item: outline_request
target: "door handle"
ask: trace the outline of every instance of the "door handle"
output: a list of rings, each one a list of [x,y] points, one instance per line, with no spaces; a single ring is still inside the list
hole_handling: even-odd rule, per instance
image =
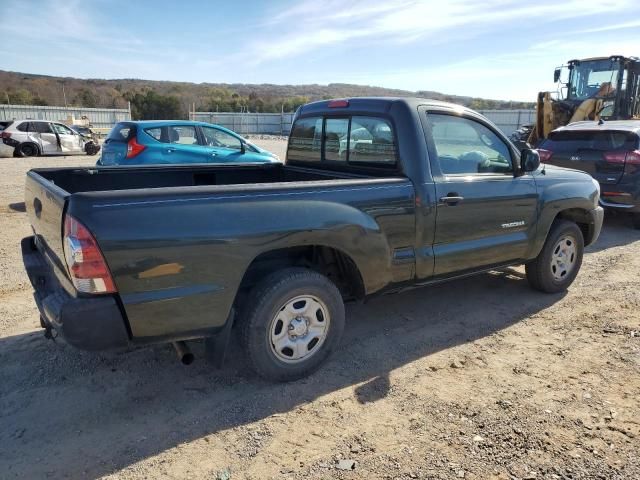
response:
[[[459,195],[455,193],[451,193],[446,196],[440,197],[440,202],[443,203],[453,206],[454,206],[463,201],[465,197]]]
[[[171,153],[175,151],[175,148],[167,148],[164,150],[168,153]]]
[[[211,152],[211,154],[209,154],[213,157],[217,156],[217,153],[215,152]]]

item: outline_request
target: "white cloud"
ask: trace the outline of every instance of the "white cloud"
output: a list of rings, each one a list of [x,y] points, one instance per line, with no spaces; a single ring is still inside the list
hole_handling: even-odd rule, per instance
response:
[[[561,2],[536,2],[532,4],[507,0],[487,0],[480,2],[469,0],[432,1],[406,0],[388,0],[382,5],[373,5],[369,2],[348,3],[332,0],[321,2],[314,0],[305,0],[292,7],[275,15],[270,23],[273,27],[291,32],[271,39],[250,45],[246,55],[260,62],[300,55],[327,46],[360,39],[393,42],[411,42],[422,38],[448,34],[452,35],[460,33],[468,37],[494,27],[498,36],[500,26],[510,22],[530,22],[568,19],[623,11],[634,3],[630,0],[569,0]]]
[[[592,33],[612,31],[617,31],[634,28],[640,27],[640,20],[628,21],[630,22],[619,23],[608,25],[604,25],[597,27],[580,30],[573,33],[577,34]]]

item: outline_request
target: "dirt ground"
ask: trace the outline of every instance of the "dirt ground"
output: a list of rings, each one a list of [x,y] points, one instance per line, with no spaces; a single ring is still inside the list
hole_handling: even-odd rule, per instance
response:
[[[521,269],[506,270],[347,306],[347,327],[341,348],[325,367],[307,379],[284,385],[267,383],[253,376],[234,347],[224,369],[217,371],[199,359],[189,368],[178,363],[170,345],[113,355],[88,354],[44,339],[19,252],[19,240],[31,232],[23,207],[24,173],[34,166],[89,165],[96,159],[78,158],[0,159],[2,185],[0,196],[0,478],[235,479],[485,478],[518,479],[640,478],[640,232],[632,230],[626,217],[607,215],[600,241],[588,249],[580,275],[567,294],[547,295],[530,290]],[[284,142],[253,140],[283,156]],[[195,342],[192,349],[200,357],[204,346]]]

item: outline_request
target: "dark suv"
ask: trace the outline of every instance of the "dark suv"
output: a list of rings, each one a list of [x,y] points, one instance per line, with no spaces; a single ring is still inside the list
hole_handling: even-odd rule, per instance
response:
[[[595,122],[591,121],[577,122],[554,130],[540,145],[538,150],[542,162],[558,166],[572,168],[584,171],[590,174],[599,182],[601,189],[600,203],[604,208],[632,213],[634,228],[640,229],[640,121],[634,120]]]

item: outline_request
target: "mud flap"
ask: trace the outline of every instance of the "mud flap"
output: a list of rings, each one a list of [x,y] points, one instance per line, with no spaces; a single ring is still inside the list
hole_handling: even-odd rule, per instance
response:
[[[233,324],[235,317],[235,310],[232,308],[223,329],[216,335],[205,339],[205,350],[206,360],[214,366],[214,368],[221,368],[223,365],[231,334]]]

